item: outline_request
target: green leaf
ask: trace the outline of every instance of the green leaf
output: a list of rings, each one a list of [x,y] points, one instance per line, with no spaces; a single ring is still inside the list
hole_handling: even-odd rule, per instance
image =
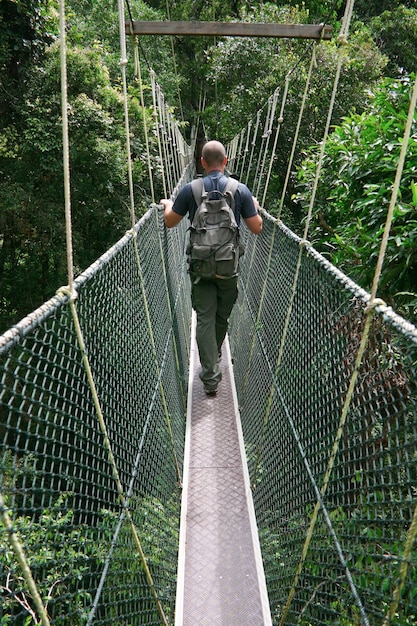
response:
[[[417,207],[417,186],[415,182],[413,180],[410,185],[412,193],[412,203],[414,207]]]

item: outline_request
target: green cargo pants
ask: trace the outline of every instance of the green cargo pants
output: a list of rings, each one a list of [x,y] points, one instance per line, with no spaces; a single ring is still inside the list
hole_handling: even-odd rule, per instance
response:
[[[215,389],[222,378],[218,356],[228,328],[228,319],[238,296],[237,283],[237,277],[227,279],[212,279],[192,278],[192,288],[191,292],[192,304],[197,316],[196,337],[201,366],[200,378],[205,388],[211,390]]]

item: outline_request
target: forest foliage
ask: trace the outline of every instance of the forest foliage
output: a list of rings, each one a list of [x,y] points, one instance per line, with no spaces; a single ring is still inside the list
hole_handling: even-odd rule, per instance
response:
[[[57,0],[2,0],[0,14],[0,333],[36,307],[67,282],[64,226],[58,16]],[[316,221],[310,234],[315,246],[368,290],[385,216],[409,100],[417,53],[417,14],[414,2],[393,0],[374,3],[357,0],[349,39],[317,199]],[[274,214],[280,197],[309,58],[305,41],[291,40],[174,37],[170,38],[142,37],[140,46],[146,107],[141,111],[133,64],[128,65],[134,182],[138,217],[151,202],[143,135],[144,125],[152,131],[152,109],[149,96],[149,67],[153,70],[188,138],[198,117],[201,101],[206,104],[200,116],[207,135],[229,141],[292,72],[285,119],[275,159],[265,208]],[[67,22],[73,228],[76,272],[82,271],[121,236],[129,225],[127,178],[119,62],[120,58],[117,5],[113,0],[67,0],[66,9]],[[379,295],[412,320],[416,319],[417,290],[416,189],[415,168],[416,130],[414,126],[393,231],[389,242]],[[284,210],[285,219],[296,232],[302,232],[306,204],[331,91],[338,46],[336,38],[317,46],[317,60]],[[169,3],[170,19],[270,21],[285,23],[329,22],[337,34],[344,7],[342,0],[291,1],[271,3],[236,0],[183,0]],[[167,19],[166,0],[130,0],[127,7],[134,19]],[[151,131],[151,154],[157,155],[156,141]]]

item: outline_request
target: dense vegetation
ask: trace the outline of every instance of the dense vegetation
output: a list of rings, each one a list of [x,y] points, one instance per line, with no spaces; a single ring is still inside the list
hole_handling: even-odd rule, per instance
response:
[[[0,332],[47,299],[66,281],[60,114],[60,88],[57,9],[56,0],[2,0],[0,14]],[[416,71],[417,45],[417,13],[413,0],[371,3],[357,0],[333,121],[334,129],[327,151],[317,205],[317,228],[311,235],[315,244],[368,290],[393,178],[410,92],[410,75]],[[117,5],[111,0],[68,0],[67,5],[73,230],[76,268],[80,272],[117,239],[129,225],[120,81]],[[198,117],[200,102],[205,102],[202,120],[207,135],[228,141],[284,80],[289,70],[294,67],[283,130],[274,165],[266,206],[273,214],[279,198],[300,98],[300,88],[309,64],[305,41],[230,39],[216,41],[206,38],[177,37],[173,39],[146,37],[140,43],[145,90],[149,84],[148,69],[151,65],[178,118],[184,118],[184,133],[189,134]],[[394,230],[391,237],[379,294],[415,321],[416,305],[416,192],[413,159],[416,137],[414,128]],[[317,61],[295,163],[298,172],[290,183],[284,214],[291,227],[301,232],[317,145],[321,138],[338,49],[335,41],[318,46]],[[265,2],[185,0],[170,3],[170,19],[236,20],[305,23],[327,21],[337,32],[345,3],[339,0]],[[150,101],[143,113],[139,105],[138,88],[132,64],[128,66],[137,216],[148,206],[151,199],[143,146],[143,122],[152,126]],[[130,0],[128,7],[134,19],[166,19],[166,0]]]

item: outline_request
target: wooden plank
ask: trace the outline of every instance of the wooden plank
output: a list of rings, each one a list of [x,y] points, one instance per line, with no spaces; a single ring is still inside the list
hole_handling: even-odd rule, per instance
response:
[[[332,26],[317,24],[289,24],[230,22],[226,23],[202,21],[135,21],[126,23],[126,34],[137,35],[165,35],[198,36],[266,37],[283,38],[322,39],[328,40],[332,38]]]

